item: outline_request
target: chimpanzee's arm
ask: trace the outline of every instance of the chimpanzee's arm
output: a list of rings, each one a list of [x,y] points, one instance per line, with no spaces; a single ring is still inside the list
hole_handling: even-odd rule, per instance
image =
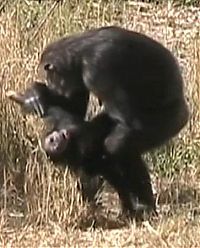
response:
[[[33,110],[37,109],[37,113],[42,117],[43,116],[48,115],[48,111],[53,107],[57,107],[75,115],[82,116],[80,117],[84,118],[87,106],[88,98],[88,93],[82,91],[79,93],[78,91],[75,95],[68,97],[66,97],[63,95],[58,94],[55,90],[51,89],[46,85],[42,83],[38,82],[34,82],[32,86],[29,90],[29,93],[31,90],[34,95],[33,96],[32,101],[30,101],[30,107],[32,106]]]
[[[115,123],[105,112],[98,114],[96,117],[89,121],[85,121],[80,127],[79,132],[77,138],[77,146],[80,153],[83,157],[91,156],[91,155],[95,153],[97,154],[101,154],[104,149],[104,141],[111,131]]]
[[[13,92],[8,94],[9,97],[16,102],[21,105],[22,109],[27,113],[32,113],[36,114],[41,117],[45,117],[49,115],[48,112],[51,112],[51,108],[58,107],[69,113],[73,113],[73,115],[76,115],[84,119],[87,108],[88,98],[89,100],[88,92],[84,91],[77,92],[76,94],[69,97],[66,97],[57,93],[56,90],[53,90],[43,83],[35,81],[23,94]]]

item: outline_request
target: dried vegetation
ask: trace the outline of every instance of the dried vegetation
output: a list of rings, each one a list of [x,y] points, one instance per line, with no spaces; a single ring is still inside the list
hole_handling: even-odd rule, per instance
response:
[[[40,4],[36,1],[21,0],[5,1],[0,2],[0,171],[0,247],[189,247],[200,247],[200,241],[199,235],[200,229],[200,173],[199,168],[200,154],[199,150],[200,142],[199,134],[200,118],[200,7],[173,6],[171,1],[159,5],[145,3],[138,1],[63,1],[59,3],[52,1],[42,1]],[[37,63],[41,52],[47,43],[65,34],[110,24],[114,24],[145,33],[166,45],[177,57],[182,67],[185,80],[186,96],[190,105],[191,117],[187,126],[174,141],[157,151],[146,156],[152,170],[152,178],[154,183],[156,196],[160,213],[159,220],[154,220],[150,223],[145,221],[140,227],[136,227],[134,223],[124,225],[113,213],[118,205],[117,195],[108,190],[103,193],[103,209],[93,211],[90,207],[83,203],[75,187],[77,182],[67,169],[57,168],[47,160],[45,155],[40,148],[39,138],[43,129],[43,123],[34,117],[28,116],[23,116],[18,107],[7,100],[5,96],[6,89],[23,90],[36,76]],[[100,110],[93,100],[89,110],[90,115]],[[89,227],[96,225],[95,231]]]

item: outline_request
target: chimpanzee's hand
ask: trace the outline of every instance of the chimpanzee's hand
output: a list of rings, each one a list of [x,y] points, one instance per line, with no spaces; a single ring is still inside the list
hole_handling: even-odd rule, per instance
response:
[[[23,110],[27,113],[33,113],[39,116],[39,117],[43,117],[47,112],[47,105],[46,101],[48,93],[48,89],[46,85],[42,83],[38,82],[34,82],[31,87],[27,88],[26,90],[23,94],[12,91],[7,92],[7,96],[12,100],[19,104]]]

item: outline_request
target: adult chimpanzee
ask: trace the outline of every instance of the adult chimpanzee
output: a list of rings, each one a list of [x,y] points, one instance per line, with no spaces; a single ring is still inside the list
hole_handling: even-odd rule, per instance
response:
[[[129,147],[131,142],[133,149],[142,152],[163,143],[178,133],[185,124],[188,118],[188,112],[183,94],[183,80],[177,62],[169,51],[157,42],[144,35],[113,26],[96,29],[80,34],[67,37],[50,44],[44,51],[41,57],[39,69],[45,71],[49,87],[62,96],[66,96],[76,107],[78,112],[84,115],[88,99],[88,91],[92,92],[105,104],[105,115],[109,115],[115,122],[116,124],[112,131],[106,139],[105,146],[109,153],[122,156],[121,150],[126,150],[127,139]],[[72,104],[65,102],[65,109],[69,108]],[[58,98],[60,102],[56,103],[60,106],[62,99]]]
[[[88,31],[82,34],[73,35],[54,42],[45,49],[42,55],[39,67],[45,74],[48,84],[45,90],[40,91],[41,96],[38,102],[35,97],[34,104],[42,109],[41,114],[45,113],[47,108],[52,105],[61,107],[66,111],[72,110],[82,118],[85,114],[88,101],[89,92],[94,93],[103,103],[105,107],[104,113],[94,118],[91,122],[96,124],[104,119],[110,118],[115,124],[110,132],[105,138],[106,162],[115,166],[102,166],[108,170],[105,174],[109,182],[113,181],[123,202],[123,206],[132,214],[146,208],[154,210],[154,203],[149,174],[141,154],[163,144],[178,133],[186,125],[188,118],[188,111],[183,92],[183,80],[177,63],[170,51],[154,40],[142,34],[116,27],[105,27]],[[87,132],[83,133],[85,141],[90,132],[89,127]],[[123,188],[132,188],[131,193],[124,192]],[[116,172],[117,176],[113,177]]]

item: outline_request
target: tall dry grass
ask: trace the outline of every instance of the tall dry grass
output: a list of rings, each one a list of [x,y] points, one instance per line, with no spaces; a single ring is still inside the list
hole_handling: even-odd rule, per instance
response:
[[[5,1],[5,5],[0,6],[0,117],[0,224],[0,238],[7,242],[9,236],[7,231],[11,228],[19,228],[31,226],[46,225],[64,227],[80,227],[92,225],[94,219],[103,219],[102,227],[115,226],[120,227],[119,221],[114,219],[114,225],[109,218],[109,213],[105,211],[93,213],[89,207],[83,202],[75,187],[78,182],[67,169],[56,167],[48,161],[39,144],[40,136],[44,127],[42,121],[31,116],[24,116],[18,107],[6,99],[5,92],[10,89],[15,90],[22,90],[28,86],[33,78],[37,77],[36,69],[41,52],[48,43],[65,34],[86,30],[92,27],[114,24],[145,33],[161,42],[171,50],[178,59],[182,68],[185,81],[186,96],[190,107],[191,115],[190,121],[187,126],[174,141],[157,151],[146,156],[152,170],[152,175],[157,201],[159,205],[161,222],[157,223],[153,233],[156,237],[156,242],[152,241],[152,245],[157,243],[165,248],[169,243],[164,238],[165,229],[179,232],[179,224],[185,227],[184,231],[188,232],[185,219],[192,225],[199,217],[200,188],[199,169],[199,155],[200,93],[200,9],[192,7],[188,8],[184,7],[175,8],[170,3],[163,5],[149,4],[136,1],[64,1],[60,3],[52,1],[45,1],[40,4],[35,1],[26,1],[14,0],[12,1]],[[117,196],[108,191],[105,195],[105,208],[116,208]],[[143,233],[148,237],[152,232],[152,228],[148,226],[138,232]],[[89,107],[92,114],[98,111],[98,107],[94,104]],[[104,239],[101,244],[111,244]],[[124,241],[124,246],[128,247],[128,241]],[[183,242],[187,239],[183,236]]]

